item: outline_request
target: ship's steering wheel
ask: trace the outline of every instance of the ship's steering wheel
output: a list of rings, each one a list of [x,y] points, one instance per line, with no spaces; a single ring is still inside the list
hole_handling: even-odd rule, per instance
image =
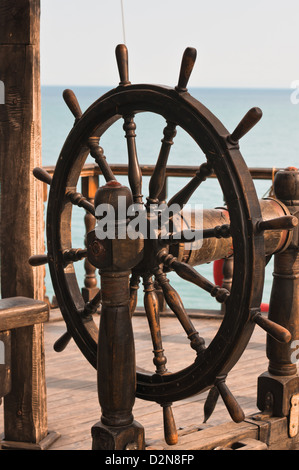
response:
[[[213,171],[219,182],[228,211],[230,223],[202,235],[209,237],[231,237],[234,257],[233,279],[230,292],[211,283],[185,262],[178,260],[171,248],[171,239],[167,244],[158,237],[154,242],[149,239],[130,241],[134,256],[128,261],[124,248],[123,257],[129,264],[130,276],[130,306],[132,315],[135,307],[138,284],[142,277],[145,288],[144,302],[153,344],[155,370],[148,372],[137,369],[137,381],[136,396],[145,400],[155,401],[164,407],[166,416],[170,414],[170,403],[210,389],[213,402],[221,394],[233,419],[238,422],[244,419],[244,414],[227,388],[225,378],[242,354],[251,336],[256,322],[273,328],[259,313],[263,289],[265,261],[263,231],[257,229],[262,216],[252,178],[239,150],[239,139],[258,122],[262,114],[258,108],[251,109],[231,134],[204,105],[188,94],[187,85],[196,57],[196,51],[188,47],[183,56],[178,83],[175,88],[152,85],[132,85],[128,78],[128,59],[126,46],[120,44],[115,51],[121,80],[119,86],[98,99],[83,114],[73,92],[66,90],[63,97],[76,119],[62,149],[52,178],[41,169],[34,169],[35,176],[50,184],[47,214],[47,255],[43,257],[31,257],[31,264],[37,265],[48,261],[53,286],[67,329],[88,361],[97,368],[98,328],[92,314],[101,306],[101,291],[89,302],[85,303],[80,292],[73,263],[86,257],[101,270],[115,271],[115,257],[122,258],[121,253],[106,253],[104,257],[97,250],[94,232],[87,249],[73,249],[70,229],[73,204],[81,206],[95,216],[95,207],[76,191],[76,186],[88,154],[96,160],[106,181],[105,192],[112,198],[123,190],[116,180],[99,144],[101,137],[117,120],[123,119],[128,148],[128,175],[130,190],[125,189],[126,196],[147,209],[159,203],[159,196],[163,188],[168,157],[178,127],[192,138],[206,158],[188,184],[172,197],[168,204],[177,204],[182,207]],[[171,285],[167,277],[169,271],[209,292],[220,302],[225,303],[225,313],[219,329],[208,346],[194,327],[177,292]],[[154,287],[154,280],[161,287],[167,303],[182,325],[194,350],[194,362],[182,370],[173,373],[167,372],[160,325],[157,296]],[[142,195],[142,178],[136,150],[134,115],[145,112],[158,114],[166,120],[161,149],[149,185],[149,192],[146,201]],[[284,332],[277,328],[276,333],[278,339],[286,339]],[[182,244],[186,235],[183,231],[178,239]],[[188,155],[183,155],[187,164]],[[176,441],[172,436],[168,442]]]

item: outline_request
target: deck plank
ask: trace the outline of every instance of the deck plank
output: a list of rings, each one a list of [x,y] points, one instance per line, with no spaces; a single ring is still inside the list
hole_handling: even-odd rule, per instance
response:
[[[53,344],[65,331],[64,321],[50,321],[45,327],[46,380],[47,384],[48,422],[48,430],[60,433],[61,437],[51,446],[51,450],[91,450],[91,428],[100,418],[100,409],[98,401],[96,382],[96,372],[83,356],[72,340],[66,350],[61,353],[56,353],[53,349]],[[245,352],[228,376],[227,384],[243,409],[246,416],[258,411],[256,407],[256,389],[258,376],[266,370],[268,361],[265,352],[266,335],[260,328],[256,328]],[[161,322],[165,352],[168,359],[168,364],[171,371],[180,369],[191,363],[194,359],[194,353],[189,346],[181,327],[177,320],[172,317],[162,317]],[[158,404],[136,399],[134,410],[135,419],[145,427],[146,442],[163,438],[162,410]],[[189,426],[200,426],[203,421],[203,407],[207,392],[182,400],[173,404],[174,417],[178,428],[185,428]],[[138,366],[153,369],[152,360],[152,347],[146,317],[136,315],[133,319],[133,324],[137,362]],[[207,343],[212,339],[219,326],[221,320],[213,318],[194,318],[193,323]],[[214,426],[231,421],[223,402],[219,399],[215,411],[207,424]],[[3,433],[3,406],[0,418],[0,433]]]

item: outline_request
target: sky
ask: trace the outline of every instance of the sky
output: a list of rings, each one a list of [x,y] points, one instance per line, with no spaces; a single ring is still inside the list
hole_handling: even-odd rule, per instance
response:
[[[129,52],[129,78],[132,83],[149,83],[173,86],[177,84],[181,59],[184,49],[189,46],[197,48],[197,59],[188,87],[290,88],[294,82],[299,80],[299,0],[293,0],[141,0],[66,0],[41,0],[41,85],[86,86],[117,86],[119,79],[115,57],[115,46],[125,42]],[[124,14],[124,30],[122,20],[122,2]]]

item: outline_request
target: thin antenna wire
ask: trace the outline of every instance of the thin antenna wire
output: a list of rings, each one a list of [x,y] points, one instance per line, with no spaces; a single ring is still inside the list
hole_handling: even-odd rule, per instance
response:
[[[123,35],[123,39],[125,46],[126,44],[125,27],[124,13],[123,0],[121,0],[121,5],[122,21]]]

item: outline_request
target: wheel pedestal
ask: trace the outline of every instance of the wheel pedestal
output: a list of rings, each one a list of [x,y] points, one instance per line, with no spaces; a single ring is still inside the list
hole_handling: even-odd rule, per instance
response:
[[[144,441],[144,428],[138,422],[134,421],[130,425],[122,427],[105,426],[101,421],[93,426],[91,431],[92,435],[92,450],[144,450],[145,446]]]
[[[144,449],[144,428],[133,419],[132,409],[135,401],[136,385],[136,373],[134,340],[129,307],[129,279],[130,271],[123,272],[101,272],[102,309],[99,332],[98,351],[98,366],[97,370],[98,382],[98,392],[102,413],[101,421],[92,427],[92,450],[120,450],[131,449],[140,450]]]

